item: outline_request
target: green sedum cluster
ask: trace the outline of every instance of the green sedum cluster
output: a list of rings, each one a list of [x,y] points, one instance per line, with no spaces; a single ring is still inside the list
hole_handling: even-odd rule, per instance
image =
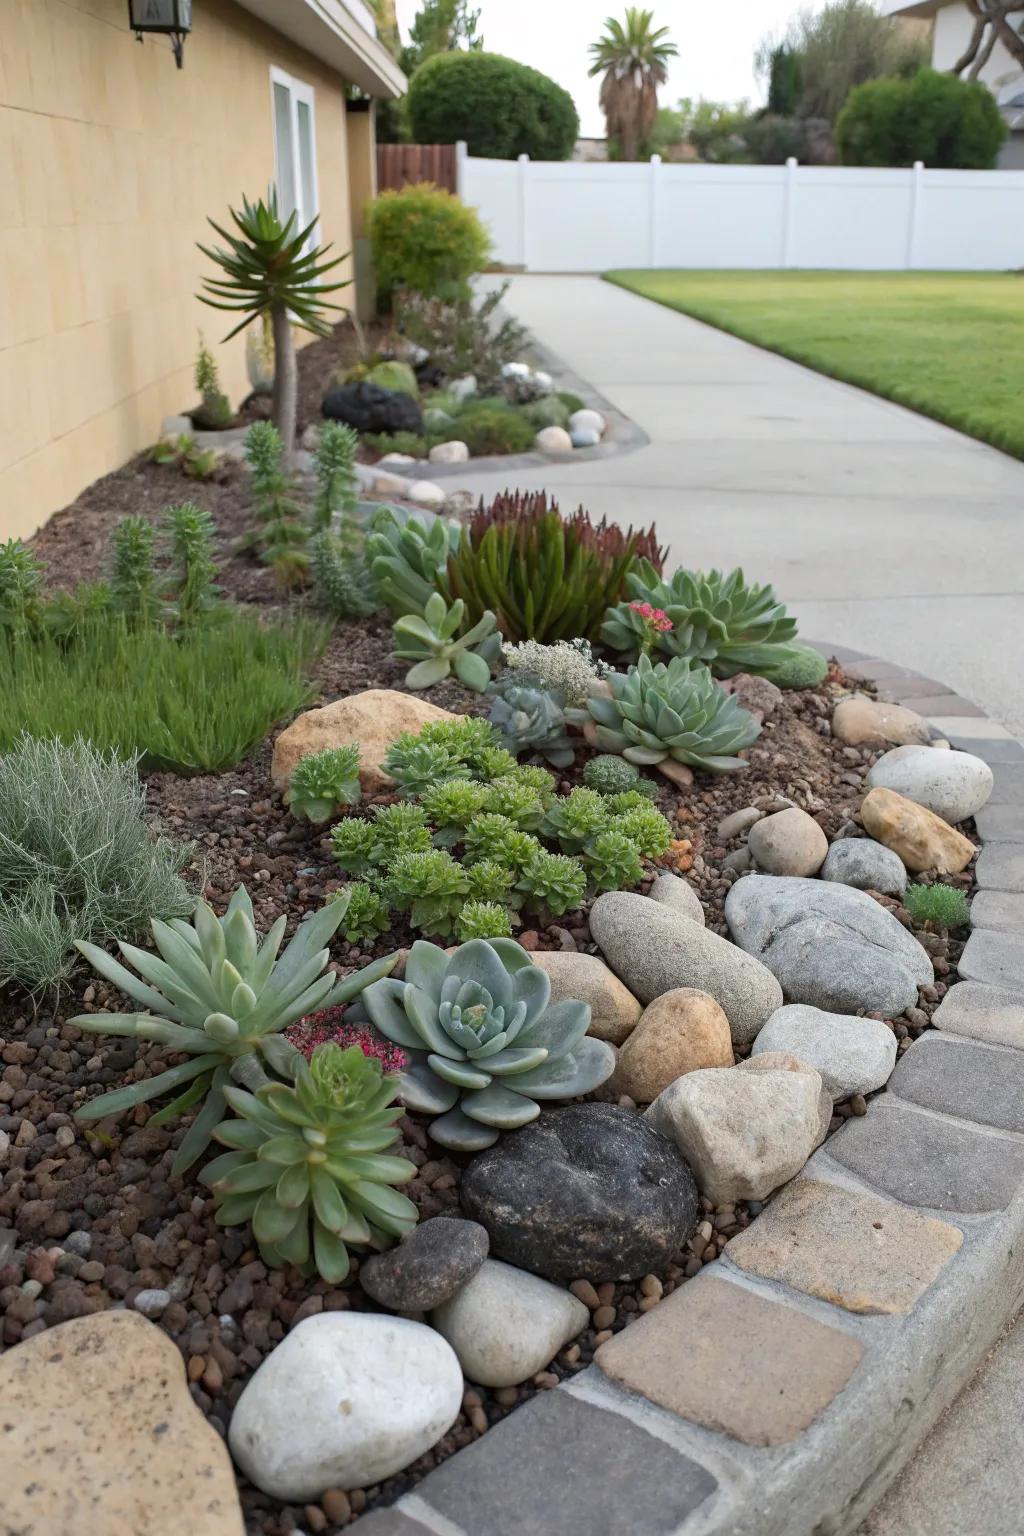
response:
[[[340,806],[357,804],[361,796],[359,773],[360,752],[357,743],[313,753],[299,760],[293,771],[284,799],[296,818],[319,824],[327,822]]]
[[[476,716],[428,724],[418,737],[408,733],[395,743],[385,763],[405,798],[388,807],[375,807],[371,818],[347,817],[332,829],[332,847],[340,866],[366,884],[350,888],[355,909],[344,935],[353,941],[384,929],[386,910],[405,913],[412,927],[437,938],[503,936],[520,909],[560,916],[579,908],[588,891],[636,886],[643,874],[642,858],[659,858],[672,842],[669,824],[638,788],[608,796],[581,785],[564,798],[556,794],[553,774],[538,766],[520,766],[495,743],[492,725]]]
[[[616,1058],[610,1045],[589,1036],[590,1007],[577,999],[550,1004],[551,982],[546,972],[532,963],[527,952],[509,938],[465,942],[449,956],[433,945],[415,942],[407,959],[404,982],[384,980],[365,990],[362,1003],[377,1029],[409,1054],[410,1064],[400,1081],[400,1094],[407,1108],[434,1116],[430,1135],[442,1146],[473,1152],[493,1144],[501,1130],[516,1129],[539,1116],[541,1102],[575,1097],[592,1092],[611,1075]]]
[[[418,1213],[411,1201],[392,1187],[414,1178],[417,1168],[405,1157],[382,1155],[398,1138],[396,1123],[403,1110],[393,1104],[399,1080],[384,1076],[380,1062],[367,1057],[357,1045],[344,1050],[329,1042],[316,1047],[308,1066],[299,1054],[292,1084],[268,1083],[253,1093],[228,1085],[223,1095],[237,1116],[215,1125],[212,1136],[229,1150],[203,1168],[200,1179],[211,1189],[217,1204],[216,1222],[227,1227],[249,1222],[264,1261],[272,1267],[312,1265],[324,1282],[340,1284],[351,1269],[348,1247],[383,1249],[414,1227]]]

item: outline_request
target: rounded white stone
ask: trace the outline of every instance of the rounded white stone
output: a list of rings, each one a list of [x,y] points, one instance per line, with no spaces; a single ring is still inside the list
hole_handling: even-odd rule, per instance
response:
[[[571,453],[573,446],[572,440],[569,433],[564,428],[556,426],[549,426],[540,430],[536,435],[534,441],[534,447],[540,451],[552,453]]]
[[[429,458],[431,462],[444,463],[466,462],[470,456],[467,444],[460,440],[452,440],[435,445],[430,449]]]
[[[897,1052],[896,1035],[882,1021],[845,1014],[830,1013],[812,1006],[795,1004],[785,1006],[772,1015],[760,1032],[752,1047],[752,1056],[773,1051],[784,1051],[802,1060],[817,1071],[833,1100],[838,1101],[857,1093],[867,1093],[883,1086],[895,1068]]]
[[[603,434],[606,429],[605,419],[600,412],[590,408],[581,408],[571,414],[568,424],[570,431],[578,428],[596,431],[599,437]]]
[[[446,494],[440,486],[433,482],[426,480],[418,480],[410,483],[406,492],[409,499],[420,505],[435,509],[441,508],[445,502]]]
[[[885,788],[902,795],[925,807],[952,824],[965,820],[983,807],[991,796],[994,780],[992,769],[984,760],[970,753],[949,750],[937,752],[932,746],[899,746],[880,757],[867,773],[866,782],[870,788]]]
[[[570,432],[571,441],[575,448],[581,448],[597,446],[600,441],[600,435],[594,428],[580,427],[573,427]]]
[[[515,1386],[529,1379],[548,1364],[557,1352],[588,1325],[589,1310],[568,1291],[536,1275],[490,1258],[458,1292],[430,1315],[433,1324],[452,1346],[468,1379],[489,1387]]]
[[[459,1413],[465,1383],[454,1351],[438,1333],[423,1324],[381,1314],[330,1311],[305,1319],[272,1351],[247,1384],[235,1408],[227,1439],[238,1468],[261,1490],[288,1503],[305,1503],[319,1498],[328,1488],[362,1488],[396,1474],[428,1450],[448,1431]]]
[[[390,452],[382,456],[377,462],[380,466],[389,466],[417,463],[415,456],[408,454],[397,452]]]

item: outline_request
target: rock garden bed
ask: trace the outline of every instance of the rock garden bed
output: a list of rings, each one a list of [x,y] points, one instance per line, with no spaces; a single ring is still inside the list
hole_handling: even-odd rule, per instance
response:
[[[795,627],[769,589],[662,569],[657,542],[565,523],[541,501],[504,502],[460,529],[388,519],[349,558],[378,588],[374,613],[336,620],[321,640],[310,684],[321,699],[219,773],[143,770],[153,826],[183,852],[182,877],[226,924],[199,916],[194,944],[176,907],[160,948],[188,985],[129,948],[126,961],[172,999],[163,1033],[104,1032],[97,1014],[126,1019],[134,973],[110,968],[108,931],[59,994],[0,991],[0,1305],[10,1381],[43,1370],[47,1331],[65,1322],[89,1329],[89,1356],[166,1347],[125,1341],[141,1313],[181,1355],[191,1399],[232,1449],[248,1532],[334,1531],[394,1500],[521,1405],[598,1363],[617,1377],[616,1341],[719,1258],[833,1131],[865,1114],[956,978],[976,849],[973,819],[991,792],[991,770],[794,641]],[[145,1084],[201,1048],[179,1032],[204,984],[193,967],[234,964],[230,1011],[213,1012],[210,1094],[230,1088],[241,1126],[256,1077],[215,1078],[261,994],[246,923],[263,936],[283,917],[286,940],[329,949],[327,977],[373,976],[341,1013],[329,981],[288,1023],[289,1057],[266,1052],[279,1135],[320,1147],[310,1104],[378,1104],[383,1072],[409,1104],[335,1157],[350,1216],[338,1216],[334,1190],[311,1185],[317,1248],[303,1264],[279,1204],[258,1214],[244,1192],[263,1190],[259,1112],[248,1133],[225,1132],[217,1169],[204,1181],[208,1134],[229,1107],[155,1117]],[[100,575],[107,533],[124,510],[155,520],[176,470],[139,461],[91,489],[35,541],[54,587]],[[580,606],[562,615],[528,606],[510,578],[496,607],[506,639],[502,672],[477,549],[508,531],[541,562],[555,526],[596,563],[564,589]],[[194,487],[194,500],[216,520],[222,595],[295,623],[273,568],[231,542],[251,526],[251,488],[240,468]],[[223,1451],[200,1437],[187,1455],[209,1458],[221,1501],[201,1529],[237,1531]],[[172,565],[153,595],[181,623],[188,583],[175,588]],[[190,1423],[184,1389],[158,1405],[183,1435]],[[413,625],[402,598],[425,580],[437,590]],[[53,615],[23,606],[21,646]],[[340,1432],[331,1405],[341,1390],[352,1410]],[[357,1049],[343,1071],[326,1042]],[[106,1116],[87,1106],[124,1087]],[[430,539],[451,541],[431,567]]]

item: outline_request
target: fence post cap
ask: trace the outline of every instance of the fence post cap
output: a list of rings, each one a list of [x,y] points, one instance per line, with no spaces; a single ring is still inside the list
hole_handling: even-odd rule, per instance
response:
[[[797,157],[789,156],[785,163],[787,168],[796,168],[799,164]]]
[[[519,164],[529,163],[530,156],[526,153],[521,153],[517,158]]]
[[[650,157],[650,165],[658,165],[662,164],[662,156],[657,153],[653,153]]]
[[[914,162],[913,169],[916,171],[922,171],[925,167],[925,163],[921,160],[917,160]]]

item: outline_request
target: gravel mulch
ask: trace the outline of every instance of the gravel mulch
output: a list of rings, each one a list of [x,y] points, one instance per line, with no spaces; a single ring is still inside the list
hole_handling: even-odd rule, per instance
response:
[[[213,1223],[213,1203],[193,1177],[174,1179],[168,1171],[182,1128],[153,1128],[145,1105],[121,1121],[82,1129],[73,1110],[100,1090],[160,1070],[163,1053],[126,1039],[85,1034],[67,1021],[82,1010],[125,1007],[123,997],[83,973],[57,1005],[32,1006],[10,990],[0,992],[0,1338],[5,1348],[68,1319],[114,1307],[139,1305],[180,1348],[195,1401],[222,1434],[248,1377],[295,1323],[320,1311],[375,1309],[355,1280],[341,1290],[288,1271],[267,1271],[245,1229],[222,1230]],[[751,751],[748,773],[714,779],[701,775],[687,791],[664,782],[656,802],[677,831],[671,864],[697,888],[711,929],[724,934],[723,902],[736,877],[715,829],[725,815],[751,804],[773,810],[780,795],[811,812],[831,839],[853,829],[867,769],[878,753],[833,742],[828,721],[843,678],[835,667],[820,689],[786,695]],[[193,874],[218,909],[239,882],[247,883],[264,927],[284,910],[294,925],[342,882],[323,831],[292,822],[271,785],[269,740],[234,770],[217,776],[149,775],[150,805],[163,831],[196,844]],[[249,1533],[336,1532],[367,1509],[391,1502],[440,1461],[479,1436],[527,1397],[588,1366],[598,1344],[709,1264],[761,1208],[755,1201],[714,1209],[703,1200],[698,1231],[663,1271],[627,1285],[575,1283],[574,1290],[591,1310],[590,1326],[529,1384],[495,1391],[467,1384],[461,1415],[448,1435],[414,1466],[379,1487],[329,1492],[315,1505],[289,1509],[243,1483],[241,1493]],[[99,575],[109,526],[128,510],[154,516],[173,500],[192,499],[209,508],[218,524],[224,558],[222,582],[230,597],[272,606],[281,603],[269,572],[229,548],[249,515],[239,473],[218,483],[185,481],[175,470],[138,460],[94,485],[34,540],[55,584]],[[339,625],[318,665],[316,681],[325,699],[373,687],[401,687],[402,666],[392,658],[388,624]],[[431,1147],[424,1120],[408,1115],[401,1121],[402,1149],[419,1168],[407,1190],[425,1218],[457,1206],[463,1158]],[[936,980],[893,1026],[903,1050],[924,1030],[952,979],[962,946],[960,940],[914,929],[935,962]],[[584,909],[518,935],[527,948],[595,951]],[[414,937],[402,923],[370,949],[335,943],[333,961],[345,970],[410,942]],[[431,701],[456,711],[481,712],[482,699],[449,682],[431,691]],[[302,357],[330,372],[340,364],[338,342],[313,344]],[[902,923],[915,927],[898,901],[880,898]],[[832,1121],[870,1109],[855,1097]]]

